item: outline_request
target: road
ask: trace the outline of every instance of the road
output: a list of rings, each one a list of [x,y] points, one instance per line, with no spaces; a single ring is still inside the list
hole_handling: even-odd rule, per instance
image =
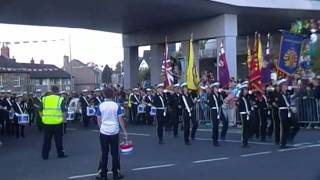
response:
[[[154,127],[136,126],[129,126],[129,137],[133,140],[135,147],[133,154],[121,156],[122,171],[128,180],[195,180],[199,179],[204,180],[210,180],[214,179],[221,180],[257,180],[268,180],[272,179],[277,180],[320,180],[320,131],[314,130],[301,130],[296,139],[294,147],[285,150],[281,150],[273,144],[271,139],[264,143],[252,140],[250,143],[250,148],[244,149],[240,147],[240,129],[230,129],[225,142],[221,142],[221,147],[213,147],[210,138],[210,129],[200,129],[197,134],[197,139],[193,141],[191,146],[184,145],[181,133],[179,138],[174,138],[171,133],[165,133],[165,145],[158,145]],[[42,134],[38,132],[32,127],[27,128],[26,138],[17,140],[13,137],[2,137],[3,145],[0,149],[0,180],[56,180],[73,179],[86,180],[95,179],[94,176],[97,170],[97,165],[100,154],[98,136],[98,132],[95,128],[85,129],[77,125],[75,125],[67,129],[69,130],[64,139],[65,149],[69,157],[65,159],[57,159],[54,146],[52,150],[48,161],[43,161],[40,156],[42,140]]]

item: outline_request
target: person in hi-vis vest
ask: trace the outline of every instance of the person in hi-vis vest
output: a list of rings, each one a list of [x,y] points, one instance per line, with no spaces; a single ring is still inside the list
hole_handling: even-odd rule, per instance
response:
[[[44,138],[42,150],[42,157],[45,161],[49,158],[49,154],[51,147],[51,140],[53,136],[54,138],[58,156],[58,158],[64,158],[68,156],[64,154],[63,143],[63,123],[66,111],[64,99],[62,96],[59,96],[59,89],[56,85],[51,87],[51,92],[47,95],[42,98],[42,104],[40,108],[41,109],[42,121],[44,125]]]

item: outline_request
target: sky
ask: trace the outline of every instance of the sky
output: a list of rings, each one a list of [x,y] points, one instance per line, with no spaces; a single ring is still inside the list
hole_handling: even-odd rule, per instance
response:
[[[16,44],[12,43],[8,45],[10,49],[10,56],[15,58],[19,62],[29,62],[33,58],[37,64],[42,58],[46,64],[54,64],[59,67],[63,67],[63,55],[71,55],[72,59],[78,59],[85,63],[92,62],[102,66],[107,64],[113,68],[117,62],[123,60],[122,34],[119,34],[83,29],[66,28],[35,26],[17,25],[0,24],[0,42],[7,42],[40,41],[40,43],[24,43]],[[41,42],[46,39],[49,42]],[[143,54],[141,48],[139,54]]]

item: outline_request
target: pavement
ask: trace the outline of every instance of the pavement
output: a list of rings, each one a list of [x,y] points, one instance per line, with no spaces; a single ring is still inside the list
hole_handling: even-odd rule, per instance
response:
[[[129,137],[134,143],[135,147],[133,152],[128,155],[121,155],[121,162],[122,172],[128,180],[201,180],[257,180],[320,180],[320,130],[301,130],[298,135],[293,146],[289,149],[281,150],[273,144],[270,138],[266,143],[255,140],[249,141],[250,147],[245,149],[240,146],[240,129],[230,129],[225,142],[220,142],[221,147],[213,147],[210,138],[211,134],[210,129],[199,129],[196,140],[192,141],[191,147],[184,145],[182,134],[178,138],[174,138],[171,133],[166,132],[164,145],[157,144],[157,138],[155,132],[155,127],[137,126],[128,126]],[[73,125],[68,128],[68,132],[64,138],[65,151],[70,156],[65,159],[57,159],[54,144],[48,161],[41,160],[42,134],[32,127],[27,127],[26,138],[17,140],[13,137],[0,137],[3,144],[0,148],[0,180],[66,180],[70,179],[89,180],[95,179],[100,153],[98,136],[99,132],[93,127],[86,130],[79,125]]]

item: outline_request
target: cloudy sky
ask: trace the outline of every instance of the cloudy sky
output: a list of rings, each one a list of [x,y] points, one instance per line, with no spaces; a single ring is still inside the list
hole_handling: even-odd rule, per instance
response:
[[[86,63],[91,62],[101,65],[107,64],[113,67],[118,61],[123,60],[122,35],[121,34],[109,33],[105,32],[82,29],[61,28],[53,27],[25,26],[17,25],[0,24],[0,42],[12,42],[9,46],[11,51],[10,56],[14,56],[18,62],[30,62],[31,58],[34,58],[37,64],[42,58],[47,63],[56,65],[61,68],[63,64],[63,55],[70,55],[69,38],[71,43],[71,51],[72,59],[78,59]],[[22,42],[24,41],[28,41],[32,43],[26,43],[14,44],[14,42]],[[38,43],[33,43],[33,41],[38,41]],[[49,42],[41,42],[46,40]]]

